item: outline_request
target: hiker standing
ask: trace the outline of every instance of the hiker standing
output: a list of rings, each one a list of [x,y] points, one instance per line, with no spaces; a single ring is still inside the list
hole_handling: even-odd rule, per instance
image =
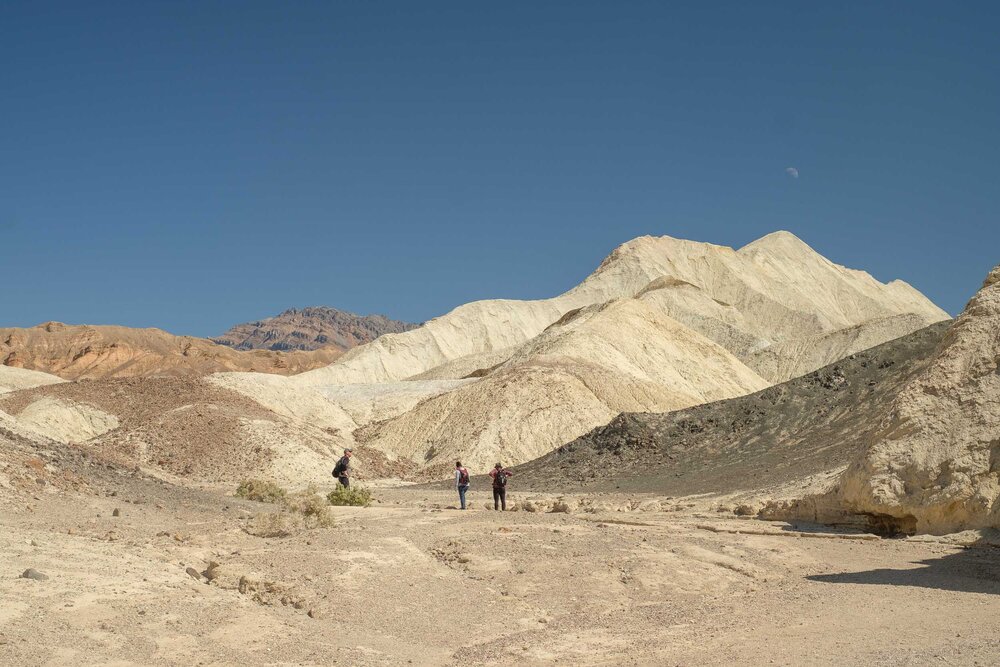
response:
[[[494,503],[495,510],[506,511],[506,491],[507,479],[514,474],[506,469],[498,462],[489,474],[492,480]]]
[[[346,488],[350,488],[350,461],[352,454],[352,449],[349,448],[344,450],[344,454],[338,461],[332,472],[333,476],[338,479],[339,483]]]
[[[470,481],[469,471],[462,465],[461,461],[456,461],[455,479],[460,501],[461,510],[466,510],[466,493],[469,487]]]

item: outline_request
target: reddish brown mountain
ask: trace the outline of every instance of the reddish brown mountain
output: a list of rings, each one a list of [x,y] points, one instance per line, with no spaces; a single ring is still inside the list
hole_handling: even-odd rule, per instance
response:
[[[176,336],[155,328],[141,329],[117,326],[68,325],[56,322],[50,322],[29,328],[0,328],[0,363],[8,366],[46,372],[70,380],[115,377],[202,375],[222,371],[252,371],[283,374],[293,374],[328,365],[342,353],[334,348],[311,351],[277,352],[264,350],[238,351],[202,338]]]

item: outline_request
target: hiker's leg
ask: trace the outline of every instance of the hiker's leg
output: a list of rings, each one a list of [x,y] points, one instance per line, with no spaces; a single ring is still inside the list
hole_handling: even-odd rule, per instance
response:
[[[495,511],[500,509],[500,491],[495,488],[493,490],[494,507]]]
[[[339,480],[341,485],[346,488],[349,488],[350,485],[348,477],[340,477]]]
[[[506,489],[504,488],[499,489],[499,493],[501,504],[502,511],[506,511]]]
[[[466,495],[467,487],[463,486],[459,486],[458,490],[459,492],[460,501],[461,509],[466,509]]]

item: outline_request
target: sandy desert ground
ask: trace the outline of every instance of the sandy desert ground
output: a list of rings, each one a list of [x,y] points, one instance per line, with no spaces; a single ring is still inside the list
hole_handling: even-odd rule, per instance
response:
[[[590,507],[571,512],[487,511],[485,487],[473,488],[471,511],[456,511],[453,493],[419,487],[380,489],[372,508],[334,507],[335,525],[279,538],[255,537],[244,531],[252,517],[275,506],[228,497],[219,491],[183,489],[117,469],[65,457],[40,468],[39,478],[90,478],[86,495],[59,489],[59,479],[44,485],[0,516],[0,597],[0,665],[114,664],[377,665],[517,664],[540,665],[828,665],[995,664],[1000,651],[1000,551],[976,534],[895,539],[737,517],[726,509],[726,499],[606,495],[569,496],[565,500]],[[550,506],[554,498],[511,488],[512,502]],[[30,567],[48,578],[37,580],[20,576]]]

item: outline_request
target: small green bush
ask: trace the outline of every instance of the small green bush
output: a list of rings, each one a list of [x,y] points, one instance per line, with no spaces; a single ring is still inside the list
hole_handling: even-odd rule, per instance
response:
[[[275,483],[270,481],[255,479],[243,481],[238,487],[236,491],[236,496],[258,502],[264,502],[273,503],[281,501],[286,497],[287,492]]]
[[[327,496],[327,500],[330,505],[341,506],[361,506],[366,507],[370,505],[372,501],[372,494],[368,489],[362,488],[349,488],[341,486],[337,486],[334,491],[330,492]]]

